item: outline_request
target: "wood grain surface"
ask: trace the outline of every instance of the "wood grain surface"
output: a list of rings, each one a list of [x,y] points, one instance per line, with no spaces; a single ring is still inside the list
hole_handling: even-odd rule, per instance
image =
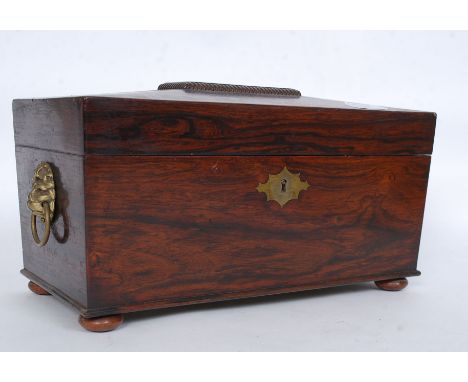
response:
[[[365,280],[415,274],[430,159],[425,156],[373,157],[136,157],[89,156],[85,160],[85,169],[88,295],[88,315],[106,312],[120,312],[175,305],[206,300],[210,301],[276,293],[289,290],[301,290]],[[282,208],[275,202],[267,202],[264,194],[256,190],[258,183],[267,181],[268,175],[280,172],[284,165],[310,183],[310,188]]]
[[[84,103],[85,153],[104,155],[310,155],[385,155],[430,154],[432,149],[436,117],[435,113],[350,109],[288,107],[259,105],[136,100],[113,98],[87,98]]]

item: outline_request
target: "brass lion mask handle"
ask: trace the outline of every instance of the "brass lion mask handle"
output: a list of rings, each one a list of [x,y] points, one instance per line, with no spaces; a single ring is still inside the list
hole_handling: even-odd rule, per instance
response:
[[[55,206],[55,186],[52,169],[49,164],[45,162],[41,162],[35,169],[33,179],[32,189],[28,196],[27,206],[31,211],[31,229],[33,238],[36,244],[41,247],[46,244],[50,236],[51,224],[53,218]],[[37,225],[36,220],[38,216],[43,224],[44,222],[44,231],[42,239],[40,239],[37,230]]]

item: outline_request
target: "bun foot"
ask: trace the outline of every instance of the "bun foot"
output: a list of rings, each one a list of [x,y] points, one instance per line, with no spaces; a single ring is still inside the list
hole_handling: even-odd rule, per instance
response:
[[[376,286],[380,289],[387,291],[399,291],[405,288],[408,284],[408,282],[406,278],[398,278],[400,279],[395,279],[385,280],[375,281]]]
[[[79,321],[80,325],[85,329],[89,331],[96,332],[104,332],[111,331],[115,329],[120,326],[123,322],[123,315],[119,314],[116,315],[112,315],[93,318],[85,318],[80,315]]]
[[[33,292],[38,295],[49,295],[51,294],[38,285],[30,281],[28,284],[29,289]]]

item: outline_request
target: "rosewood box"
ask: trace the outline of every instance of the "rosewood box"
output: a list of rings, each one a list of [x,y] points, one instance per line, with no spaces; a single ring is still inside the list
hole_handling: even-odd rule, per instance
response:
[[[373,280],[383,290],[400,290],[406,286],[408,276],[418,276],[417,261],[436,118],[436,114],[304,97],[294,89],[198,83],[167,83],[155,91],[77,97],[13,100],[13,107],[24,268],[21,272],[30,280],[29,289],[39,294],[53,294],[79,309],[81,326],[93,331],[108,331],[120,325],[124,313],[158,308],[301,291]]]

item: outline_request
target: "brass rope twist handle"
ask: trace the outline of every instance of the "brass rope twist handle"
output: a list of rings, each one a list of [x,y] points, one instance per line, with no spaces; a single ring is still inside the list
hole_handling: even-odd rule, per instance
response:
[[[169,83],[164,83],[159,85],[158,90],[182,90],[196,92],[207,92],[230,93],[240,95],[274,96],[291,97],[301,97],[301,92],[295,89],[287,88],[265,87],[228,84],[197,82],[171,82]]]
[[[33,180],[32,189],[28,196],[27,204],[32,213],[31,216],[31,229],[33,238],[36,244],[41,247],[45,245],[49,239],[51,226],[55,207],[55,187],[52,170],[49,164],[45,162],[42,162],[35,168]],[[40,239],[37,230],[37,225],[36,220],[38,216],[44,224],[44,233],[42,239]]]

